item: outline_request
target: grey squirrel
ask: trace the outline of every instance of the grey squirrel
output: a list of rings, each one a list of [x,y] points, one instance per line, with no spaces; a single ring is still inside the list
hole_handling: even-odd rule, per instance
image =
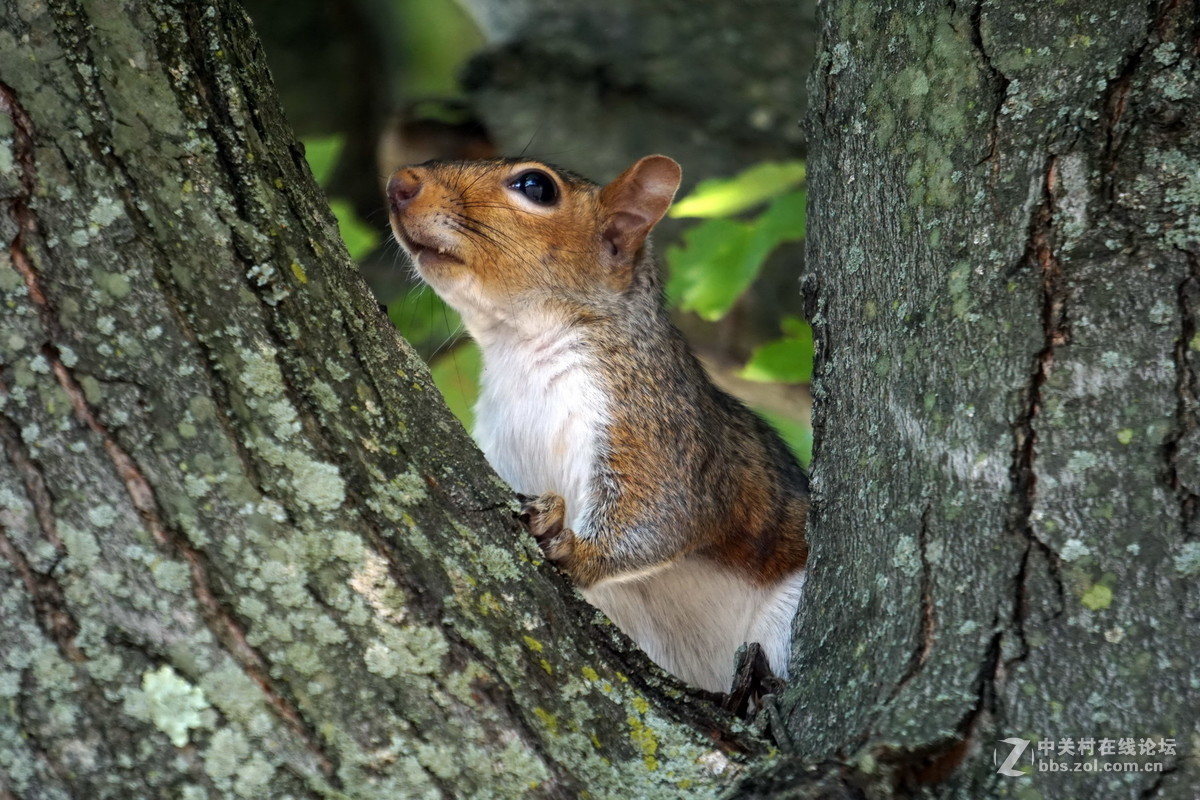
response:
[[[602,610],[661,666],[698,687],[726,693],[734,674],[734,651],[744,642],[760,642],[772,670],[786,678],[793,618],[805,581],[808,478],[787,446],[763,420],[713,385],[663,307],[661,280],[647,237],[668,209],[680,184],[681,168],[671,159],[657,154],[641,159],[604,188],[564,170],[531,160],[435,161],[397,171],[386,186],[393,232],[425,281],[458,312],[481,349],[484,367],[474,435],[495,471],[527,499],[522,514],[546,557],[570,576],[588,601]]]

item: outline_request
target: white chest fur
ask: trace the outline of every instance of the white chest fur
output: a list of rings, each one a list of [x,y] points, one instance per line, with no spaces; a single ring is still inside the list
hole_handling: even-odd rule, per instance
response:
[[[597,455],[597,444],[607,420],[607,400],[590,375],[596,368],[588,369],[587,358],[574,335],[558,335],[531,340],[489,342],[483,349],[484,363],[480,398],[476,407],[476,439],[492,467],[519,493],[535,496],[550,492],[560,494],[566,502],[568,527],[584,536],[592,498],[590,486]]]

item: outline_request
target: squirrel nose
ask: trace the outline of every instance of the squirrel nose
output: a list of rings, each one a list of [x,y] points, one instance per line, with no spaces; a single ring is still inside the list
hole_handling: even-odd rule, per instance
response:
[[[398,212],[404,209],[420,192],[423,185],[415,170],[403,170],[395,173],[390,179],[387,185],[386,192],[389,199],[392,211]]]

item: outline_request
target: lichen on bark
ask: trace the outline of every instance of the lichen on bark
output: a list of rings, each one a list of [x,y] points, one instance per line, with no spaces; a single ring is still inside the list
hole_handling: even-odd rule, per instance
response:
[[[60,0],[40,5],[9,3],[0,26],[0,226],[6,244],[0,266],[0,605],[0,793],[19,797],[404,796],[676,796],[682,784],[708,795],[759,745],[703,699],[689,699],[577,599],[511,519],[509,495],[439,399],[424,367],[392,329],[344,255],[332,217],[280,112],[248,22],[233,3],[82,7]]]
[[[1188,204],[1200,143],[1193,132],[1200,105],[1190,5],[911,4],[901,9],[847,1],[825,7],[822,48],[812,85],[808,294],[818,336],[811,577],[797,625],[796,679],[785,700],[799,751],[809,759],[835,759],[842,782],[890,791],[979,796],[1186,796],[1195,780],[1194,753],[1200,677],[1187,653],[1196,630],[1196,591],[1177,566],[1197,535],[1194,472],[1178,454],[1193,446],[1196,416],[1193,350],[1196,243]],[[991,759],[998,740],[1014,736],[1034,740],[1080,737],[1174,737],[1178,753],[1164,755],[1164,773],[1036,774],[1018,783],[997,773]]]

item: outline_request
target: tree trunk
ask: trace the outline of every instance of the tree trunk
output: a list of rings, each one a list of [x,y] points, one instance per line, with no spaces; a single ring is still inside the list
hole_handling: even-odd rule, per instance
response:
[[[117,797],[710,796],[761,749],[704,701],[683,693],[583,606],[508,519],[509,496],[441,406],[422,366],[398,339],[352,271],[273,96],[246,19],[224,3],[82,7],[9,2],[0,25],[0,296],[0,798]],[[1197,306],[1200,302],[1200,90],[1194,3],[1088,9],[1065,5],[892,8],[837,0],[823,7],[824,45],[813,88],[809,299],[820,342],[811,570],[790,685],[771,715],[788,757],[763,764],[735,790],[739,796],[1192,797],[1200,772],[1200,669],[1195,660],[1200,576]],[[1011,738],[1027,740],[1037,769],[1037,740],[1095,740],[1096,763],[1162,764],[1165,771],[999,774]],[[1104,739],[1168,748],[1127,758],[1100,754]]]
[[[1200,304],[1200,72],[1195,2],[894,4],[836,0],[824,6],[819,59],[812,86],[808,297],[819,344],[810,578],[798,620],[793,680],[781,704],[797,756],[742,786],[744,796],[1194,797],[1200,774],[1200,665],[1197,661],[1200,565],[1197,311]],[[1033,773],[1019,778],[998,772],[1015,745],[1008,738],[1030,742],[1015,765]],[[1049,763],[1094,762],[1094,772],[1049,771]]]
[[[441,404],[424,368],[391,328],[345,257],[333,221],[278,108],[255,38],[241,10],[227,4],[14,2],[5,4],[0,29],[0,295],[0,729],[0,798],[261,797],[637,797],[712,792],[761,747],[704,700],[685,695],[577,598],[510,519],[510,495]]]

